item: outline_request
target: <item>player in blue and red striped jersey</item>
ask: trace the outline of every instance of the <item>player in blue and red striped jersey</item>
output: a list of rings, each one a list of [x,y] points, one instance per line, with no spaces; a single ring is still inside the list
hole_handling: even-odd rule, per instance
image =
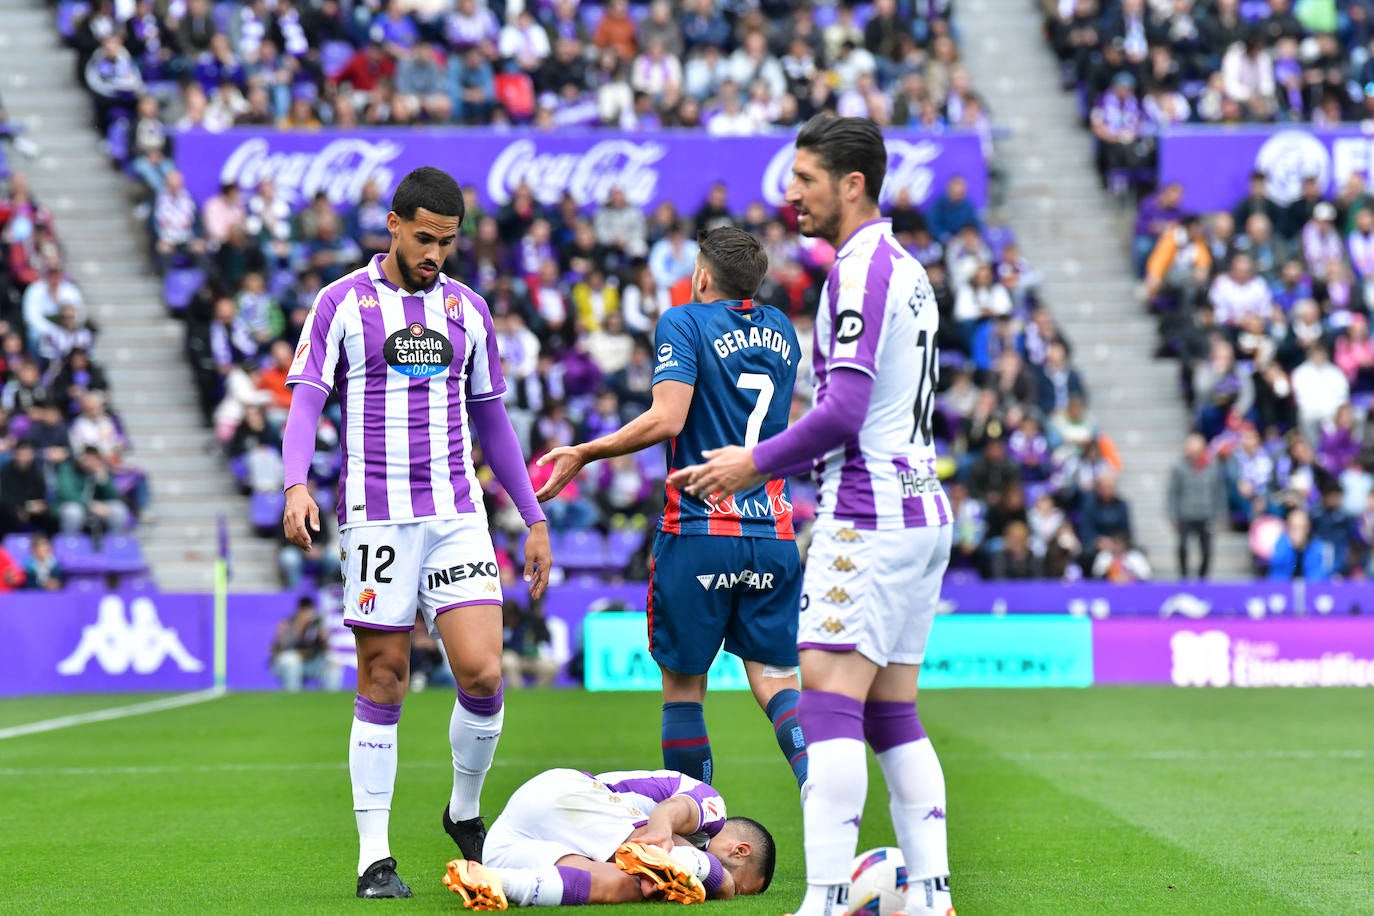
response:
[[[786,481],[776,477],[709,503],[668,486],[667,502],[653,546],[649,603],[649,645],[663,676],[662,750],[665,767],[709,783],[714,771],[703,711],[708,671],[721,646],[743,658],[751,689],[773,725],[778,743],[801,784],[807,775],[806,744],[795,713],[799,695],[796,640],[799,608],[800,564],[792,523],[792,506]],[[752,444],[786,430],[800,352],[791,321],[781,311],[749,301],[768,270],[767,257],[753,236],[729,226],[703,234],[691,285],[697,301],[669,310],[657,323],[653,405],[619,431],[582,445],[554,449],[540,463],[554,462],[554,473],[536,495],[542,501],[555,496],[589,462],[633,452],[669,440],[669,471],[701,462],[704,452],[738,440]]]

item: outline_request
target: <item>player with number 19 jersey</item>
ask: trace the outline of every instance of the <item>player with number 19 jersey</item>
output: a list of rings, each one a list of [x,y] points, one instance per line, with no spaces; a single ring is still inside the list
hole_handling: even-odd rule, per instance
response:
[[[668,484],[666,505],[654,545],[649,606],[651,651],[660,664],[682,674],[705,674],[719,649],[720,637],[711,640],[712,620],[723,626],[725,647],[742,658],[779,666],[796,665],[795,636],[801,577],[787,481],[775,478],[759,486],[708,503]],[[669,442],[668,471],[704,461],[703,451],[743,442],[750,445],[786,430],[800,354],[795,331],[788,317],[778,309],[743,299],[676,306],[661,317],[656,328],[654,384],[672,380],[694,386],[691,403],[682,431]]]

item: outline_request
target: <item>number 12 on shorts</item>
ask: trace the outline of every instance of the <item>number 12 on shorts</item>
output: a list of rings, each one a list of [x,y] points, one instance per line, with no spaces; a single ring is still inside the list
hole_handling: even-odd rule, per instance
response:
[[[393,578],[385,573],[395,560],[395,553],[394,548],[388,545],[379,545],[372,555],[377,564],[373,574],[373,581],[382,584],[392,583]],[[370,560],[370,546],[362,543],[357,549],[360,559],[359,582],[368,582]]]

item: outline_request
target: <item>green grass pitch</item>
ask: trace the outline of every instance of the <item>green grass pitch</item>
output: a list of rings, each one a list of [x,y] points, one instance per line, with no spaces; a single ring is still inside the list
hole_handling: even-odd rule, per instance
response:
[[[949,824],[955,900],[960,914],[1374,914],[1374,752],[1370,740],[1374,692],[1350,690],[1226,691],[1095,689],[1075,691],[938,691],[923,697],[923,719],[941,754],[949,787]],[[447,728],[452,693],[436,689],[408,698],[401,726],[398,786],[391,822],[392,850],[416,895],[411,901],[358,901],[352,897],[356,850],[345,760],[351,694],[233,695],[204,704],[0,741],[0,913],[217,913],[456,912],[461,907],[438,879],[454,850],[438,823],[448,793]],[[505,731],[484,798],[491,814],[523,779],[552,765],[602,769],[658,766],[658,701],[652,694],[510,692]],[[803,871],[797,791],[765,720],[746,694],[717,694],[707,701],[719,786],[730,808],[770,824],[780,843],[779,874],[769,894],[708,908],[744,916],[779,916],[801,900]],[[0,728],[135,701],[129,697],[56,697],[0,701]],[[881,777],[874,764],[860,848],[892,843]],[[616,908],[621,916],[660,912],[671,903]]]

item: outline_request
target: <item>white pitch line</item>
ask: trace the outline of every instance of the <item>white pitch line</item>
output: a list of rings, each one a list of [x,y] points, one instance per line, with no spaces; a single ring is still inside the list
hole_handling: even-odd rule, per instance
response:
[[[1206,762],[1260,760],[1366,760],[1374,753],[1365,749],[1335,749],[1325,750],[1281,749],[1223,752],[1180,749],[1129,753],[1061,752],[1005,754],[955,754],[941,755],[946,760],[999,759],[1015,762],[1135,761],[1187,761]],[[83,767],[0,768],[0,777],[150,775],[201,773],[223,773],[341,771],[347,768],[347,761],[304,763],[227,763],[196,765],[164,765]],[[546,769],[547,759],[498,759],[492,764],[498,768]],[[450,769],[451,763],[441,760],[400,761],[401,769]],[[577,763],[594,769],[624,765],[623,761],[581,759]],[[775,756],[732,758],[733,763],[772,763]]]
[[[97,722],[115,720],[197,704],[218,698],[226,693],[221,687],[145,702],[48,719],[0,729],[0,740],[47,732]]]

